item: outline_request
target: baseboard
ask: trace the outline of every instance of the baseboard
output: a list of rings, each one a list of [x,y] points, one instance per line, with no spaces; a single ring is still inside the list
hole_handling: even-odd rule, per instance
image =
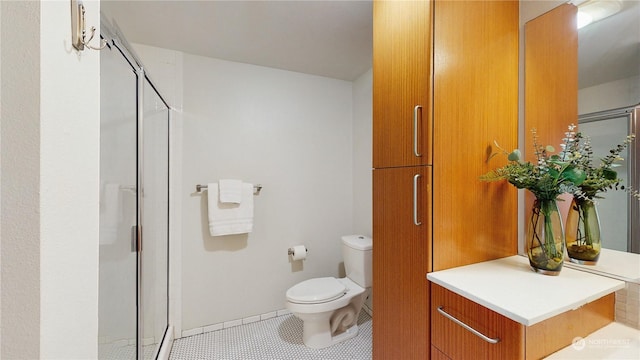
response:
[[[274,311],[267,313],[248,317],[244,318],[226,321],[222,323],[213,324],[205,326],[182,331],[181,338],[192,336],[237,326],[243,325],[254,322],[267,320],[275,317],[282,316],[290,314],[289,310],[285,309]]]

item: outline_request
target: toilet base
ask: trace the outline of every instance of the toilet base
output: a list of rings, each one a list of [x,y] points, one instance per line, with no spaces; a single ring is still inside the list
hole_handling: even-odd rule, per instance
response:
[[[342,332],[333,336],[332,336],[330,327],[329,316],[323,321],[307,321],[303,320],[303,332],[302,336],[304,345],[310,348],[319,349],[328,347],[349,339],[355,337],[358,333],[359,329],[357,323],[354,324]]]
[[[347,278],[337,279],[344,283],[348,290],[345,295],[335,300],[320,303],[306,304],[295,303],[287,301],[286,306],[294,315],[303,321],[303,330],[302,337],[304,345],[310,348],[320,349],[331,346],[343,341],[350,339],[358,334],[358,330],[357,321],[365,299],[370,290],[362,288]]]
[[[333,344],[334,344],[350,339],[354,337],[358,334],[359,329],[357,324],[355,324],[342,333],[332,337],[332,340]]]

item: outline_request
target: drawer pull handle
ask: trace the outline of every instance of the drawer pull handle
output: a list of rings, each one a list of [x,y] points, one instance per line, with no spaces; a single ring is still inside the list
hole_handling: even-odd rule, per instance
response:
[[[418,179],[420,178],[420,174],[416,174],[413,179],[413,219],[414,225],[419,226],[423,223],[422,222],[418,220]]]
[[[413,114],[413,135],[414,137],[413,142],[414,150],[414,154],[416,157],[420,157],[423,155],[419,152],[418,145],[418,116],[419,110],[423,108],[422,107],[421,105],[417,105],[414,107]]]
[[[492,344],[496,344],[500,342],[500,338],[491,338],[487,336],[476,330],[470,326],[461,321],[444,311],[442,306],[439,306],[437,309],[440,314],[441,314],[455,323],[459,325],[485,341]]]

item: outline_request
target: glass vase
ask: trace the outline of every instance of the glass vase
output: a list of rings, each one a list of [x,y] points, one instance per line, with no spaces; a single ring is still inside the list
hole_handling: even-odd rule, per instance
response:
[[[562,269],[563,263],[565,242],[563,225],[555,200],[535,199],[531,215],[527,228],[525,247],[528,256],[531,269],[536,272],[547,275],[558,275]]]
[[[598,213],[595,202],[588,199],[573,198],[567,219],[566,235],[566,244],[568,256],[570,261],[576,263],[590,265],[595,265],[600,255],[601,247],[600,225]]]

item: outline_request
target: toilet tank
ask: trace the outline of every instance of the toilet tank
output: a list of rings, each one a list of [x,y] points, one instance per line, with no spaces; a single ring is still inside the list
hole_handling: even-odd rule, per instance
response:
[[[369,237],[361,235],[350,235],[342,237],[342,250],[346,276],[353,281],[362,287],[367,288],[372,286],[372,239]]]

